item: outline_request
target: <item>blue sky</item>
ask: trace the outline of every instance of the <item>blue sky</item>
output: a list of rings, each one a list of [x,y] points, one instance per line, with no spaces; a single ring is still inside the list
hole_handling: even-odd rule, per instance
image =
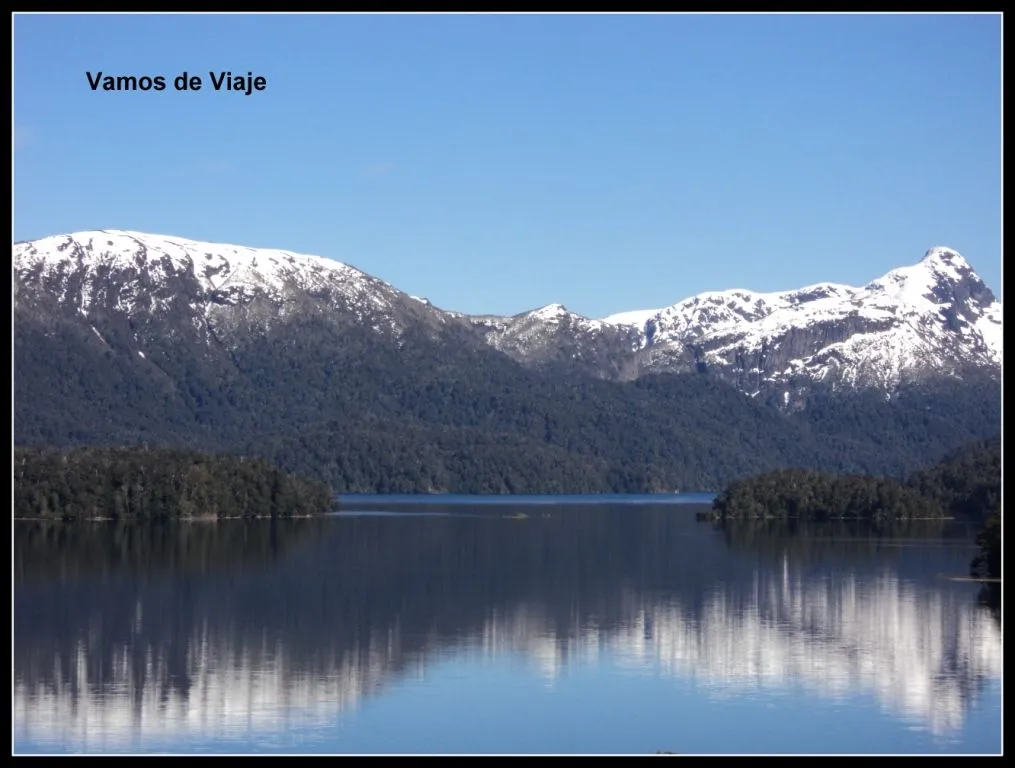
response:
[[[928,247],[946,244],[961,251],[999,296],[1001,292],[1001,20],[999,15],[741,16],[645,15],[17,16],[14,20],[14,239],[19,240],[85,229],[119,228],[319,254],[341,260],[450,310],[512,314],[556,301],[593,318],[624,310],[665,306],[705,289],[781,290],[824,280],[860,284],[920,258]],[[159,93],[92,92],[85,71],[167,77],[169,88]],[[212,91],[209,71],[264,75],[268,89],[251,95]],[[200,92],[177,92],[170,81],[183,71],[203,77]]]

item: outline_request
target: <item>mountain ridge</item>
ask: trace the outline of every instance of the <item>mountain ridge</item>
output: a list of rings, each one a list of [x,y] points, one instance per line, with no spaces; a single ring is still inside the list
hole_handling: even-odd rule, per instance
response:
[[[805,380],[806,408],[789,408],[777,386],[760,394],[717,364],[651,366],[662,345],[644,346],[638,330],[577,317],[557,304],[507,318],[447,312],[348,265],[282,252],[107,230],[15,244],[13,253],[14,331],[14,435],[15,445],[152,444],[242,453],[267,458],[285,469],[321,478],[337,490],[368,492],[626,492],[716,489],[734,477],[787,465],[894,475],[928,463],[961,444],[999,430],[1000,385],[994,368],[971,361],[962,378],[935,375],[899,382],[888,399],[881,389],[837,389],[823,380]],[[950,308],[980,293],[966,278],[942,284]],[[824,331],[833,342],[851,331],[841,326]],[[801,345],[812,329],[801,329],[793,343]]]
[[[264,321],[271,313],[284,313],[295,295],[347,312],[358,322],[397,336],[414,323],[430,328],[435,339],[440,327],[456,324],[477,334],[489,346],[528,366],[567,367],[604,378],[626,380],[655,372],[689,372],[709,370],[749,395],[776,394],[787,407],[792,399],[804,402],[808,387],[819,381],[836,388],[879,389],[889,394],[901,383],[931,374],[960,376],[965,368],[999,369],[1002,361],[1001,303],[957,250],[941,246],[930,248],[918,262],[894,269],[860,287],[825,281],[793,290],[760,293],[744,289],[704,292],[658,310],[633,310],[594,320],[555,303],[509,316],[471,315],[437,307],[427,299],[411,296],[353,266],[323,257],[280,250],[212,243],[125,230],[93,230],[14,244],[15,293],[28,275],[47,273],[50,283],[75,270],[80,273],[77,286],[68,281],[59,300],[65,301],[68,289],[76,294],[78,311],[85,317],[92,310],[94,284],[111,271],[143,273],[150,284],[136,296],[122,286],[111,309],[132,313],[135,300],[148,299],[152,311],[160,288],[193,280],[204,304],[200,310],[213,326],[225,306],[249,309],[246,314]]]

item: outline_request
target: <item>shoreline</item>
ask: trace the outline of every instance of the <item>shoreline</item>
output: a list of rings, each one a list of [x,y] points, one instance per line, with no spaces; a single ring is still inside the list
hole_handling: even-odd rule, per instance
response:
[[[61,518],[33,517],[13,517],[12,522],[59,523],[65,524],[113,522],[141,524],[156,523],[167,523],[216,522],[228,520],[284,520],[309,519],[328,516],[331,512],[322,512],[317,514],[294,515],[281,517],[266,515],[244,516],[240,515],[216,517],[217,516],[182,517],[156,520],[131,518],[93,517],[66,520]]]

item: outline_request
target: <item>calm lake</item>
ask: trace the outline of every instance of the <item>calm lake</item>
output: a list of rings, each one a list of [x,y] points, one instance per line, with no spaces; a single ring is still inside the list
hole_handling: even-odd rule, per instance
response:
[[[708,494],[642,497],[341,497],[344,513],[305,520],[201,522],[142,527],[102,523],[14,526],[14,752],[433,753],[997,753],[1001,751],[1002,645],[999,608],[984,606],[980,585],[941,576],[967,573],[976,531],[955,522],[917,522],[880,530],[857,524],[754,523],[718,527],[694,518]]]

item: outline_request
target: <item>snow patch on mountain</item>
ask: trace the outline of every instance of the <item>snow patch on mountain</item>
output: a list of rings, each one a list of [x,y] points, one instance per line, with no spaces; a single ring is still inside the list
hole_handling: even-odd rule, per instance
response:
[[[562,304],[554,303],[523,314],[531,318],[546,321],[550,321],[566,319],[571,313]]]
[[[314,294],[332,292],[341,296],[362,311],[385,312],[400,293],[389,285],[350,266],[332,259],[280,250],[201,242],[172,236],[156,235],[125,230],[93,230],[14,244],[13,252],[15,269],[24,272],[39,270],[51,279],[63,277],[60,301],[67,301],[67,291],[76,286],[79,291],[79,310],[87,313],[97,299],[95,291],[104,288],[104,277],[112,272],[146,277],[150,286],[164,286],[181,277],[193,278],[201,289],[207,306],[244,304],[262,295],[281,305],[293,291]],[[164,307],[169,296],[158,296],[150,290],[134,290],[128,285],[117,297],[117,308],[125,312],[154,311]],[[80,284],[67,278],[76,272],[84,276]]]
[[[659,309],[650,309],[648,310],[636,310],[617,313],[613,314],[602,319],[602,322],[609,324],[636,327],[640,329],[644,327],[645,322],[652,318],[657,314],[663,310]]]
[[[336,274],[348,279],[355,279],[365,274],[347,265],[330,259],[278,250],[201,242],[173,236],[157,235],[125,230],[95,230],[45,238],[15,245],[15,258],[29,266],[34,261],[57,261],[74,259],[77,263],[93,269],[99,267],[136,267],[147,261],[156,269],[168,270],[170,266],[180,269],[193,268],[195,276],[206,290],[217,290],[229,285],[239,286],[246,283],[252,286],[282,290],[294,275],[294,270],[301,270],[307,279],[324,274]]]
[[[1002,308],[1000,302],[985,311],[981,317],[977,319],[973,325],[974,333],[979,335],[989,350],[992,358],[998,366],[1002,364],[1003,351],[1002,332]]]
[[[516,316],[514,317],[519,320],[532,320],[549,323],[569,323],[586,331],[600,329],[605,322],[598,320],[594,320],[569,310],[562,304],[554,303]]]
[[[760,372],[767,361],[777,360],[779,369],[766,371],[769,382],[803,374],[820,381],[832,377],[846,385],[890,388],[910,373],[925,370],[943,371],[960,368],[962,364],[1001,365],[1001,305],[961,255],[952,248],[938,247],[930,249],[917,264],[897,268],[862,287],[822,283],[791,291],[762,293],[739,289],[703,293],[663,309],[619,313],[604,320],[638,329],[642,347],[664,366],[674,357],[666,352],[697,348],[701,359],[710,365],[731,367],[748,374]],[[738,361],[754,356],[760,367],[743,368]],[[779,350],[788,343],[796,347],[789,359]]]

